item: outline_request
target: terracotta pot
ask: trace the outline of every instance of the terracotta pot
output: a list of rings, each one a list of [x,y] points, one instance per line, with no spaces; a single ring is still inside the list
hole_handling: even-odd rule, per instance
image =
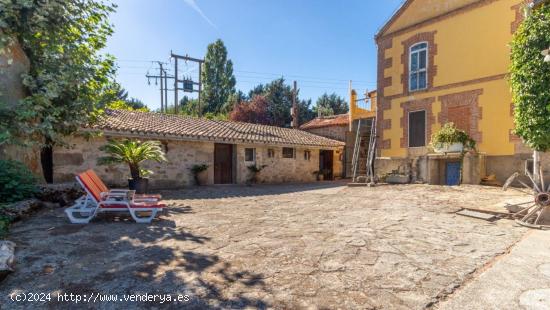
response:
[[[197,185],[202,186],[207,184],[208,180],[208,175],[207,171],[203,171],[197,174]]]

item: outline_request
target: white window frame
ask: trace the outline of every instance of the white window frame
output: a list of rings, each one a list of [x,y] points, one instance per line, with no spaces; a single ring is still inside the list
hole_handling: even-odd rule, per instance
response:
[[[408,148],[423,148],[427,146],[428,129],[427,122],[427,110],[425,109],[420,109],[422,110],[409,111],[408,114],[408,125],[407,129],[408,135],[407,134],[408,139],[407,144]],[[415,113],[418,112],[424,112],[425,118],[425,137],[424,146],[411,147],[410,144],[411,140],[410,129],[411,124],[410,117],[411,113]]]
[[[245,159],[244,157],[245,162],[251,163],[255,163],[256,161],[256,148],[247,148],[249,147],[245,148],[245,153],[244,155]],[[248,149],[252,149],[253,155],[253,160],[251,161],[247,160],[246,157],[246,150]]]
[[[427,41],[423,41],[413,44],[409,49],[409,57],[408,80],[408,84],[409,92],[421,91],[428,89],[429,85],[428,84],[429,78],[428,80],[429,57],[429,44]],[[418,54],[418,65],[420,65],[420,54],[422,51],[426,51],[426,67],[423,69],[419,69],[413,72],[412,69],[412,58],[413,54]],[[413,73],[417,75],[417,84],[419,84],[419,77],[421,72],[425,72],[426,79],[424,88],[418,88],[413,90],[411,87],[411,77]],[[418,50],[412,51],[413,48],[421,44],[426,44],[426,47]]]

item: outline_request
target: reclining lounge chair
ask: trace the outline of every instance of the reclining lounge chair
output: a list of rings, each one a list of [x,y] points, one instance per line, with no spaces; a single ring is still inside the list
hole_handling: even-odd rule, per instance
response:
[[[93,170],[89,170],[76,176],[78,183],[82,186],[87,194],[77,200],[74,205],[66,209],[65,212],[72,223],[84,224],[89,223],[99,212],[128,212],[137,223],[150,223],[160,211],[167,206],[161,203],[161,199],[160,195],[136,195],[134,190],[115,189],[109,190]],[[150,212],[149,216],[143,217],[138,215],[139,212]]]

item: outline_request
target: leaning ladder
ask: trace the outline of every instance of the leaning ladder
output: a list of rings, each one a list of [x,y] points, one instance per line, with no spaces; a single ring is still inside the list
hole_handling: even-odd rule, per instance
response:
[[[375,116],[372,121],[371,126],[371,132],[370,134],[367,164],[367,176],[370,180],[370,183],[373,184],[375,183],[374,160],[375,160],[376,152],[376,140],[377,142],[376,136],[377,132],[376,130],[377,120],[376,116]]]
[[[360,134],[361,124],[361,119],[359,119],[358,122],[355,141],[353,154],[352,161],[352,166],[353,182],[356,182],[357,172],[359,161],[361,140],[362,138]]]

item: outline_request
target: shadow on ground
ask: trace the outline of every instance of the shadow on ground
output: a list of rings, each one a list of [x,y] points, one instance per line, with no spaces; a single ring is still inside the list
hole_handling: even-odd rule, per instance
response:
[[[245,187],[244,191],[242,185],[216,185],[185,188],[177,191],[172,190],[168,191],[161,191],[163,198],[170,199],[210,199],[233,198],[241,198],[254,196],[277,195],[289,194],[299,192],[328,189],[344,186],[348,183],[348,180],[341,180],[337,181],[331,181],[311,183],[270,185],[266,184],[257,184]]]
[[[190,296],[188,301],[167,303],[152,302],[116,302],[100,302],[102,297],[80,304],[83,308],[102,309],[120,308],[133,309],[156,307],[178,309],[182,307],[202,309],[209,308],[266,308],[270,305],[260,298],[246,295],[247,287],[267,292],[262,274],[250,272],[232,265],[215,254],[201,251],[213,239],[209,236],[196,234],[177,224],[172,218],[187,213],[193,213],[192,208],[187,206],[175,209],[150,225],[135,224],[129,217],[102,216],[88,225],[66,224],[66,220],[57,212],[50,212],[41,218],[32,218],[27,224],[14,227],[11,239],[18,244],[17,255],[20,260],[17,271],[3,282],[0,291],[0,302],[11,309],[28,307],[23,303],[14,303],[9,300],[9,295],[15,292],[43,292],[52,294],[52,300],[39,306],[54,309],[74,309],[75,303],[58,299],[57,295],[70,294],[86,295],[97,294],[117,295],[120,300],[124,294],[172,294],[173,298],[177,294]],[[242,287],[241,291],[228,296],[221,291],[228,285]]]

